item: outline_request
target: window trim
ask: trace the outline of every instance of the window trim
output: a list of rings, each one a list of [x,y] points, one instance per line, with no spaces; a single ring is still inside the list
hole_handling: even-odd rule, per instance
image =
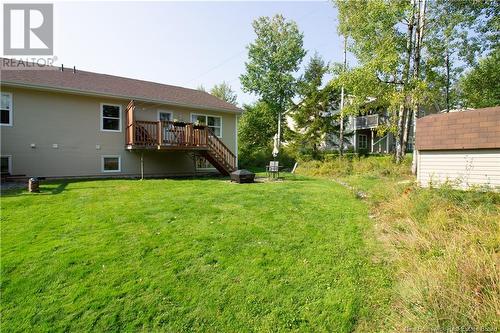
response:
[[[361,149],[367,149],[368,147],[368,135],[364,134],[358,134],[358,148]],[[361,146],[362,139],[361,141],[361,139],[362,135],[366,139],[364,143],[366,144],[363,146]]]
[[[100,130],[103,132],[122,132],[122,120],[123,122],[122,113],[122,105],[118,104],[106,103],[100,103]],[[114,106],[119,107],[119,129],[117,130],[104,129],[103,127],[104,123],[103,121],[104,117],[103,112],[103,106],[105,105],[110,106]],[[115,119],[117,118],[111,117],[105,117],[111,119]]]
[[[106,173],[116,173],[121,172],[121,155],[101,155],[101,172]],[[105,166],[104,160],[106,159],[104,158],[118,158],[118,170],[105,170],[104,166]]]
[[[171,120],[169,121],[173,121],[173,112],[168,110],[158,109],[157,112],[157,119],[158,121],[162,120],[160,118],[160,113],[166,113],[170,114],[170,116]]]
[[[6,126],[10,127],[13,126],[13,94],[10,92],[6,92],[2,91],[1,94],[5,94],[9,96],[10,97],[9,106],[9,123],[0,123],[0,126]]]
[[[8,174],[11,175],[12,175],[12,155],[0,155],[1,158],[6,157],[8,158]]]
[[[192,117],[195,116],[204,116],[206,119],[206,124],[208,128],[208,117],[220,118],[220,136],[216,136],[219,138],[223,138],[223,118],[224,117],[215,115],[198,113],[190,113],[190,122],[193,122]]]

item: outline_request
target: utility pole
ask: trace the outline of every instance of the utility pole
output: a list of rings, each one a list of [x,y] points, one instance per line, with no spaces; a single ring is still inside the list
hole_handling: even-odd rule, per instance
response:
[[[343,112],[344,106],[344,84],[342,84],[341,91],[340,113],[340,125],[339,142],[340,140],[339,147],[339,154],[342,158],[343,154],[343,150],[344,130],[344,116]],[[343,72],[345,72],[347,67],[346,50],[347,38],[348,37],[344,36],[343,57]]]

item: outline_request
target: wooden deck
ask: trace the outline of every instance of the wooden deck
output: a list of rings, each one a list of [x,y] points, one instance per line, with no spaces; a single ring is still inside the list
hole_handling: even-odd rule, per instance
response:
[[[126,149],[131,150],[157,150],[198,151],[216,168],[223,174],[226,175],[237,169],[236,157],[231,151],[213,132],[208,126],[182,122],[160,121],[146,121],[134,119],[134,102],[132,101],[127,108],[126,113],[127,126],[126,127]]]

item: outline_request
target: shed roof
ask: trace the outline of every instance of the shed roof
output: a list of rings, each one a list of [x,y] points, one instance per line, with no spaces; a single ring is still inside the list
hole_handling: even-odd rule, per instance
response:
[[[470,111],[447,113],[435,114],[424,117],[417,120],[416,131],[416,148],[419,150],[441,150],[474,149],[500,148],[500,106],[477,109]]]

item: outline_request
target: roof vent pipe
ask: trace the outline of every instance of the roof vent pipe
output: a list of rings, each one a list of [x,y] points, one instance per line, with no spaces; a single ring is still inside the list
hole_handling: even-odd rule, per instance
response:
[[[64,64],[62,64],[61,67],[61,71],[64,71]]]
[[[76,66],[74,66],[73,69],[73,73],[76,73]]]

